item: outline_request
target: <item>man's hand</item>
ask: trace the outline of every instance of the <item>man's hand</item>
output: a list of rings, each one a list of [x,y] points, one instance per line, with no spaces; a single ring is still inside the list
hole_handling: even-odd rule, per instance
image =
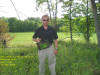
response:
[[[36,38],[38,39],[34,39],[32,40],[38,43],[41,41],[41,38]]]
[[[58,52],[57,50],[54,50],[54,51],[55,56]]]
[[[36,41],[38,43],[42,40],[39,38],[37,38]]]

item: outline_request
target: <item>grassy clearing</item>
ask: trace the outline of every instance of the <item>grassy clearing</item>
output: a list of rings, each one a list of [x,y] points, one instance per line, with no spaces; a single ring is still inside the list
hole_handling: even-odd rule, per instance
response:
[[[15,38],[11,41],[9,42],[9,46],[14,46],[12,47],[19,46],[33,46],[34,42],[32,41],[32,37],[34,33],[32,32],[24,32],[20,33],[10,33],[13,37],[15,34]],[[62,40],[68,42],[66,41],[70,41],[70,34],[69,33],[59,32],[58,35],[59,39],[57,40]],[[74,33],[73,34],[73,40],[76,40],[77,42],[86,43],[86,42],[82,34]],[[93,34],[90,38],[90,43],[92,43],[97,44],[96,34]],[[64,38],[65,38],[65,39],[64,40]]]
[[[68,37],[69,37],[69,33],[68,35],[65,33],[58,33],[59,39],[58,50],[58,54],[56,56],[56,69],[57,75],[100,75],[100,49],[97,47],[96,42],[96,38],[95,33],[93,37],[91,37],[91,41],[90,44],[87,44],[84,39],[81,33],[80,38],[77,34],[77,37],[76,35],[73,42],[71,43],[69,38],[66,39],[61,41],[59,41],[67,36]],[[16,37],[10,42],[9,46],[15,47],[17,48],[12,48],[0,49],[0,58],[5,60],[0,60],[1,61],[3,61],[3,65],[1,62],[0,67],[0,75],[38,75],[38,67],[39,63],[38,58],[38,50],[35,44],[32,40],[32,37],[33,33],[11,33],[11,35],[16,35]],[[49,68],[48,69],[48,64],[46,61],[46,75],[50,75]],[[10,59],[10,63],[14,65],[10,65],[8,61],[7,63],[7,59]],[[16,60],[11,60],[14,58]],[[5,57],[2,57],[3,56]],[[5,65],[6,64],[8,65]]]

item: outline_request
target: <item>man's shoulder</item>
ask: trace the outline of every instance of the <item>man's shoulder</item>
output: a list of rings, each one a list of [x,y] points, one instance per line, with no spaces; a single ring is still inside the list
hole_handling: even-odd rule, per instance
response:
[[[48,26],[50,30],[51,29],[54,30],[54,27],[50,26]]]
[[[43,26],[40,26],[37,30],[37,31],[43,29]]]

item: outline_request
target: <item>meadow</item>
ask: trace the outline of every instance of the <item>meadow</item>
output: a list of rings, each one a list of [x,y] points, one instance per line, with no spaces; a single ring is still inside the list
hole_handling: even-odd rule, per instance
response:
[[[11,36],[15,36],[15,38],[11,41],[10,42],[9,44],[11,44],[9,45],[14,47],[14,45],[18,45],[21,46],[22,45],[29,46],[35,43],[34,42],[33,40],[32,42],[32,37],[34,33],[35,32],[21,32],[23,33],[19,32],[20,33],[11,33],[10,32]],[[63,32],[59,32],[58,35],[59,38],[57,39],[59,40],[68,42],[66,41],[70,41],[70,34],[68,33]],[[86,42],[82,34],[80,33],[73,33],[73,40],[75,40],[82,43],[86,43]],[[90,43],[92,43],[97,44],[97,40],[95,32],[90,38]]]
[[[69,33],[59,32],[58,35],[59,39],[58,40],[58,54],[56,56],[56,71],[57,75],[100,75],[100,54],[100,48],[97,47],[97,42],[96,35],[95,33],[90,37],[90,41],[88,44],[85,40],[82,34],[76,33],[73,34],[73,39],[72,43],[70,40],[70,36]],[[32,41],[32,37],[34,33],[32,32],[25,32],[21,33],[22,32],[18,33],[10,33],[12,37],[13,36],[15,35],[15,38],[9,42],[8,43],[8,48],[0,48],[0,75],[39,75],[38,72],[38,67],[39,63],[38,58],[38,50],[36,45],[34,41]],[[46,59],[46,66],[45,64],[46,71],[46,75],[50,75],[49,69],[48,67],[48,63]]]

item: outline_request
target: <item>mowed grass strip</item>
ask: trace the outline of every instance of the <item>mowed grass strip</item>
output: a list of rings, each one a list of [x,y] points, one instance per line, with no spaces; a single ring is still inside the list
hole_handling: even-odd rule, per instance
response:
[[[35,32],[19,32],[15,33],[11,33],[10,32],[11,36],[15,36],[15,38],[8,43],[10,46],[20,46],[18,45],[24,46],[22,45],[27,46],[29,46],[35,43],[36,42],[32,41],[32,37],[34,33]],[[70,41],[70,33],[63,32],[59,32],[57,33],[58,35],[58,40],[69,41]],[[72,35],[74,41],[75,39],[77,42],[86,43],[85,39],[84,38],[82,33],[73,33],[73,37]],[[95,32],[90,38],[90,43],[94,43],[97,44],[97,40]]]

